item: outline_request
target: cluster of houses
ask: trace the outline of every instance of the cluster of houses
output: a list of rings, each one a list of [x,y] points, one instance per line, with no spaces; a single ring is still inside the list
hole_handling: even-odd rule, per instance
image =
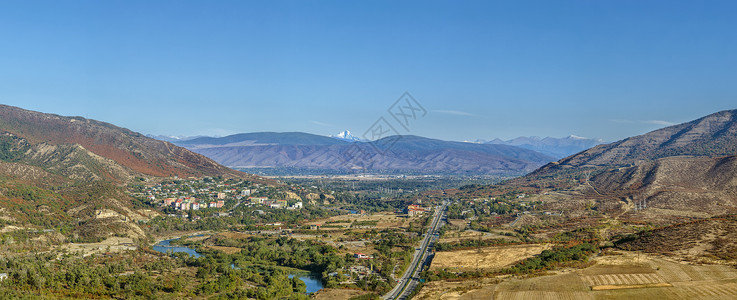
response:
[[[224,205],[224,200],[220,200],[208,202],[204,202],[200,203],[196,198],[192,197],[185,197],[184,196],[177,198],[167,198],[163,200],[163,206],[173,207],[176,210],[197,210],[205,208],[222,208]]]
[[[348,284],[355,283],[355,281],[351,280],[352,275],[357,279],[363,279],[370,275],[375,273],[372,267],[362,266],[361,264],[356,266],[352,266],[340,272],[334,272],[328,273],[328,276],[333,277],[337,277],[342,273],[343,277],[347,277],[345,281],[341,282],[341,284]],[[384,281],[383,278],[380,277],[379,281],[380,280]]]
[[[164,183],[151,186],[140,192],[140,196],[144,196],[150,201],[155,201],[156,198],[191,196],[195,194],[205,195],[209,198],[215,198],[220,199],[233,198],[239,200],[252,194],[252,190],[248,187],[246,183],[231,184],[214,182],[206,182],[202,180],[190,180],[190,181],[175,183]]]
[[[271,200],[267,197],[249,197],[248,199],[252,205],[261,205],[272,208],[281,209],[303,209],[303,203],[300,201],[291,206],[288,205],[288,201],[283,199]]]
[[[404,213],[410,216],[415,216],[424,214],[424,213],[428,211],[424,208],[418,205],[413,205],[408,205],[406,209],[405,208]]]

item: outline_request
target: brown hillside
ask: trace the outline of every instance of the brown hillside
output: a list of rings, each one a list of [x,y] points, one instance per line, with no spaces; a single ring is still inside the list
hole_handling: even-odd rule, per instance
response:
[[[737,110],[729,110],[716,113],[690,122],[659,129],[643,135],[632,137],[610,144],[600,145],[580,153],[547,165],[533,173],[533,175],[542,175],[551,173],[570,167],[599,166],[625,166],[634,164],[638,162],[673,156],[704,156],[711,157],[720,156],[737,155]]]
[[[737,220],[732,216],[700,220],[669,226],[648,231],[623,239],[617,243],[617,248],[628,250],[635,250],[676,256],[685,259],[699,261],[703,260],[720,259],[726,261],[734,261],[737,257]]]
[[[714,215],[732,212],[737,212],[737,155],[723,158],[691,157],[669,157],[631,167],[613,169],[590,178],[590,184],[596,189],[590,193],[599,193],[617,199],[625,199],[630,202],[638,202],[647,201],[647,207],[681,211],[701,212]]]
[[[0,130],[7,132],[24,139],[37,148],[41,148],[50,146],[63,147],[76,144],[98,156],[108,159],[136,173],[159,177],[178,176],[182,177],[193,176],[215,176],[220,175],[242,177],[252,177],[247,174],[228,169],[205,157],[169,143],[149,138],[141,134],[111,124],[78,117],[67,117],[30,111],[10,106],[0,105]]]

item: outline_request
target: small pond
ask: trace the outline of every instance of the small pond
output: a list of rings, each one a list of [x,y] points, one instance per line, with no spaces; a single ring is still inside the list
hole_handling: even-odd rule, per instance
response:
[[[318,274],[314,273],[307,274],[291,274],[287,277],[292,278],[296,276],[306,284],[306,293],[314,293],[322,289],[323,289],[323,285]]]
[[[193,249],[188,247],[182,246],[170,246],[170,242],[177,239],[170,239],[168,240],[164,240],[160,242],[153,246],[153,250],[163,253],[167,253],[168,251],[175,252],[183,252],[195,257],[196,258],[203,256]]]

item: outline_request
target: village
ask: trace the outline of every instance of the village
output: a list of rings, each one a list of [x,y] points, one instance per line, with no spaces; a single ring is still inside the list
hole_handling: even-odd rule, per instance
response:
[[[226,208],[231,210],[241,205],[260,205],[268,208],[281,209],[302,209],[304,206],[301,198],[293,193],[286,193],[289,199],[270,199],[268,195],[278,194],[274,187],[263,186],[259,184],[242,181],[224,180],[218,178],[206,177],[201,179],[175,180],[148,185],[135,185],[131,187],[131,196],[144,199],[148,204],[177,211],[194,211],[204,209],[221,209]]]

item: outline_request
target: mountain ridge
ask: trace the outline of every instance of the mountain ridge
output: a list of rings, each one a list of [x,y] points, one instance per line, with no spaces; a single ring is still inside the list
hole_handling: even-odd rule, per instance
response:
[[[615,217],[634,218],[656,222],[675,222],[682,219],[715,216],[727,213],[737,213],[737,110],[725,110],[702,117],[692,121],[663,128],[608,144],[603,144],[548,164],[522,177],[512,179],[504,183],[508,188],[553,191],[564,191],[567,195],[564,202],[570,204],[586,199],[598,211]]]
[[[574,167],[603,167],[626,166],[632,165],[641,161],[651,161],[655,159],[673,156],[704,156],[708,157],[737,155],[737,110],[724,110],[692,121],[670,126],[608,144],[599,145],[590,149],[549,164],[534,172],[534,174],[542,174],[553,173],[558,170]]]
[[[410,135],[392,136],[370,142],[348,142],[332,138],[303,133],[252,133],[234,135],[221,138],[191,140],[177,144],[209,157],[225,165],[240,168],[280,167],[341,170],[345,171],[358,170],[376,170],[446,172],[473,172],[499,174],[518,174],[532,170],[554,158],[534,151],[512,146],[475,144],[440,140]],[[358,157],[352,152],[361,152]]]
[[[205,157],[170,143],[149,138],[139,133],[104,122],[78,117],[66,117],[53,114],[41,113],[5,105],[0,105],[0,131],[25,140],[34,147],[39,149],[52,147],[65,148],[71,145],[79,145],[83,150],[111,160],[134,173],[158,177],[180,176],[178,177],[210,175],[247,176],[247,174],[228,169]]]

